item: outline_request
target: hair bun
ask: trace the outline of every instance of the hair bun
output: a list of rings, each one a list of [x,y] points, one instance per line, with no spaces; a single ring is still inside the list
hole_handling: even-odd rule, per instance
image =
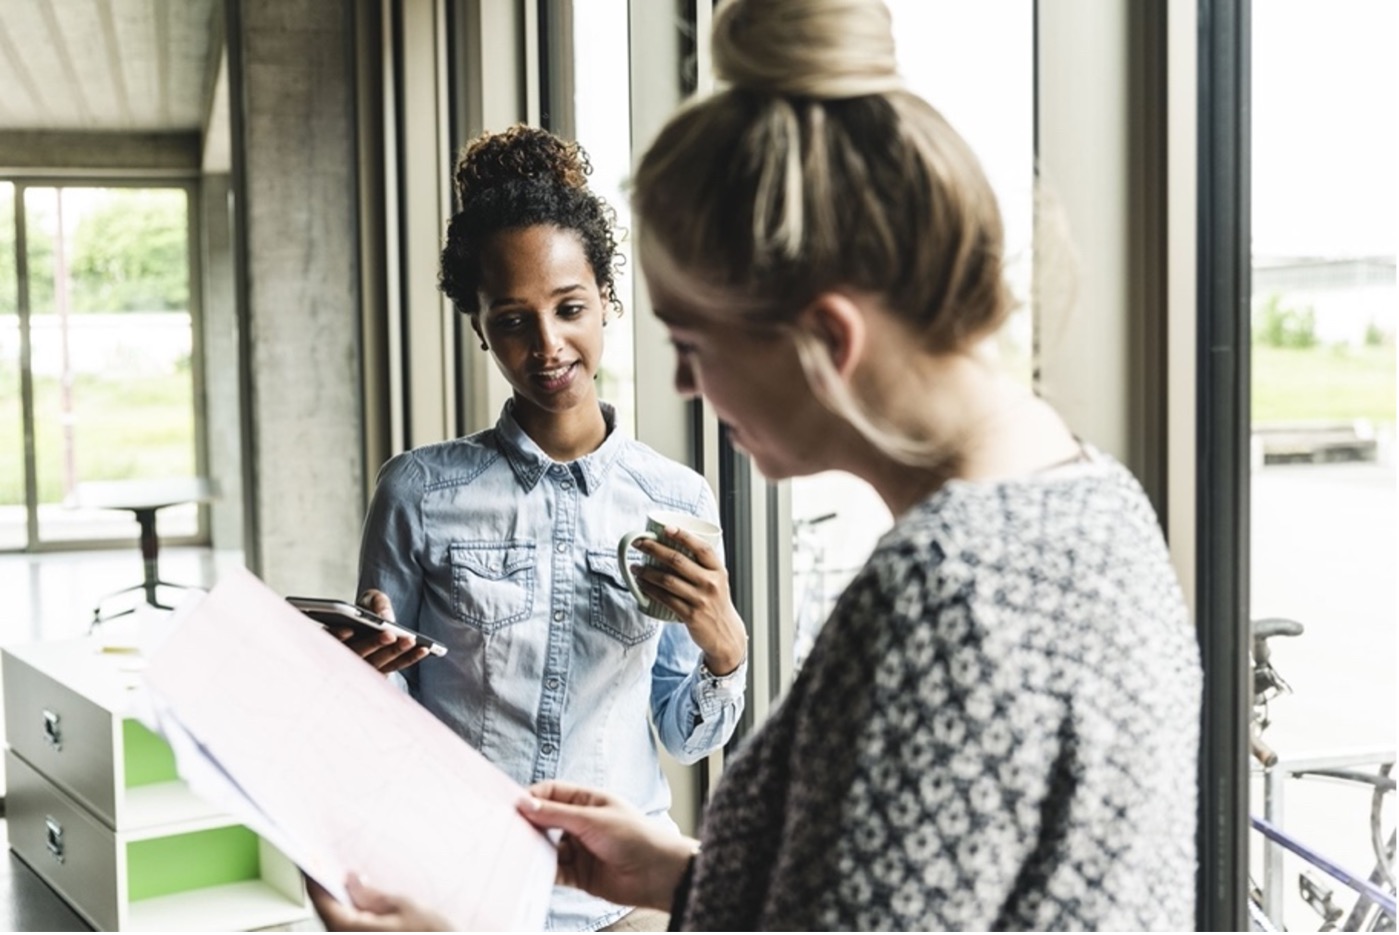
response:
[[[462,151],[453,175],[454,188],[459,201],[463,205],[486,190],[507,184],[535,181],[577,189],[586,189],[591,167],[585,152],[577,142],[565,140],[543,129],[518,124],[498,133],[486,131],[471,141]]]
[[[714,14],[712,46],[716,76],[736,87],[784,95],[833,100],[884,93],[904,87],[897,70],[890,14],[882,0],[724,0]]]

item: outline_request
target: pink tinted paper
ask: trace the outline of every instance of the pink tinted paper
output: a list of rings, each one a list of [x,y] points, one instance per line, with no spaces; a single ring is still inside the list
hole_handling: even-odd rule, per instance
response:
[[[555,873],[554,847],[515,811],[525,791],[403,692],[246,571],[234,571],[192,607],[182,608],[178,624],[152,655],[144,674],[154,710],[173,738],[179,762],[197,754],[205,763],[180,763],[180,773],[222,774],[239,794],[218,797],[255,830],[267,829],[269,838],[331,892],[342,893],[346,872],[356,871],[378,889],[407,897],[442,914],[461,930],[541,930]],[[237,801],[249,803],[239,815]]]

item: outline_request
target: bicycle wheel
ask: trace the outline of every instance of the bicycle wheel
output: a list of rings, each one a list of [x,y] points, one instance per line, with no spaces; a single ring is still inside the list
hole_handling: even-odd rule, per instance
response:
[[[1396,843],[1393,808],[1393,788],[1382,784],[1376,784],[1372,798],[1371,813],[1371,838],[1376,858],[1375,881],[1392,896],[1396,892],[1394,865]],[[1396,918],[1374,906],[1358,930],[1373,932],[1394,932],[1396,928]],[[1379,771],[1381,777],[1388,778],[1391,774],[1393,763],[1384,763]]]
[[[1265,913],[1258,898],[1251,894],[1247,904],[1248,924],[1248,931],[1273,933],[1282,931]]]
[[[1388,889],[1392,894],[1396,889],[1394,870],[1395,843],[1394,817],[1388,806],[1392,799],[1393,790],[1377,784],[1373,793],[1371,809],[1371,840],[1379,870]],[[1380,768],[1380,776],[1388,778],[1391,774],[1393,763],[1385,763]]]

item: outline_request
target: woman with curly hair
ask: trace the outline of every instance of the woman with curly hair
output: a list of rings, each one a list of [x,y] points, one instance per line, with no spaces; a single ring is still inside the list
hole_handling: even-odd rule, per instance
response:
[[[693,559],[652,539],[636,543],[666,569],[640,567],[637,576],[644,592],[673,610],[680,622],[663,622],[642,612],[621,578],[615,551],[622,534],[644,526],[648,512],[663,508],[717,522],[715,499],[702,476],[617,431],[614,408],[599,400],[595,386],[607,320],[621,311],[615,284],[617,257],[612,210],[587,187],[588,161],[580,146],[543,130],[519,126],[478,137],[462,153],[453,178],[460,208],[451,219],[441,257],[440,287],[462,312],[514,391],[493,428],[397,455],[382,467],[364,528],[359,576],[362,604],[449,645],[446,656],[428,659],[404,642],[352,645],[382,672],[400,671],[412,695],[521,785],[558,778],[604,788],[671,831],[670,798],[654,735],[680,763],[694,763],[729,740],[744,705],[746,630],[731,602],[722,555],[679,529],[666,534],[690,549]],[[550,930],[664,929],[665,916],[559,888],[551,905]]]

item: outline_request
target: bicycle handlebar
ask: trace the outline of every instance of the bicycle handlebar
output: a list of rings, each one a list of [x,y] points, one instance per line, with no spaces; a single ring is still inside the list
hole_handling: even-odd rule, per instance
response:
[[[1300,622],[1286,618],[1261,618],[1251,622],[1250,630],[1251,634],[1255,661],[1260,664],[1268,663],[1270,654],[1266,640],[1276,636],[1300,636],[1304,631],[1304,626]]]

